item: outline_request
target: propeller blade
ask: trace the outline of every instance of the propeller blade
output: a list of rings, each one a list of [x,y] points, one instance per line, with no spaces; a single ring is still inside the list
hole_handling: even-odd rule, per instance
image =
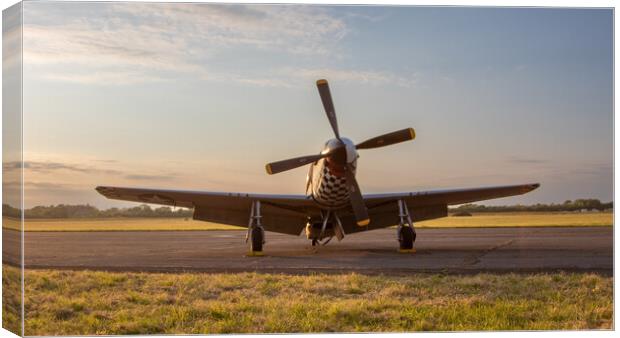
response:
[[[278,173],[299,167],[309,164],[329,155],[330,154],[325,154],[311,155],[294,158],[266,164],[265,168],[268,174],[274,174]]]
[[[349,196],[356,220],[357,226],[364,226],[368,225],[370,221],[366,207],[360,190],[354,175],[353,172],[353,168],[351,164],[348,164],[345,172],[347,188],[349,193]]]
[[[405,129],[393,132],[369,139],[356,145],[356,149],[369,149],[381,147],[390,145],[414,139],[415,137],[415,132],[413,128]]]
[[[325,110],[329,121],[332,128],[336,137],[336,138],[340,139],[336,115],[331,95],[328,83],[326,79],[321,79],[316,82],[319,93]]]

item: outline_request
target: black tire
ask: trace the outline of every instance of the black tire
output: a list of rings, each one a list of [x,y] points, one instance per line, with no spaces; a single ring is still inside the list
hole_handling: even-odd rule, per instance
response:
[[[399,238],[400,244],[400,249],[403,250],[409,250],[413,248],[413,245],[415,241],[416,235],[414,231],[411,227],[407,226],[403,226],[400,230],[400,234]]]
[[[251,236],[251,251],[256,252],[262,252],[263,248],[264,237],[264,233],[262,229],[255,227],[256,228],[252,229]]]

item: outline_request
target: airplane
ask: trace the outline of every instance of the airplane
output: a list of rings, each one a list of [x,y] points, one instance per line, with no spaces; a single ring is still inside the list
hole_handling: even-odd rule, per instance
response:
[[[415,129],[408,128],[378,136],[356,144],[348,138],[340,136],[335,111],[327,79],[320,79],[316,83],[323,106],[335,137],[327,141],[320,153],[269,163],[264,168],[271,175],[310,164],[306,182],[306,195],[263,194],[174,190],[101,186],[95,187],[99,193],[110,199],[165,205],[177,207],[193,208],[193,219],[211,222],[247,227],[246,240],[249,244],[249,256],[262,256],[266,231],[299,236],[304,231],[312,246],[326,244],[335,236],[339,241],[349,234],[383,228],[397,226],[396,236],[399,243],[398,251],[404,253],[415,252],[414,245],[417,236],[413,223],[448,216],[448,206],[523,194],[538,188],[538,183],[477,188],[371,194],[362,194],[355,176],[359,156],[358,150],[373,149],[415,139]]]

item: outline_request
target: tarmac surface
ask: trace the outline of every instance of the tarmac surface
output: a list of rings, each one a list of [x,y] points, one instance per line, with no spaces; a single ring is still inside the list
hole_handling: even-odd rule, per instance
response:
[[[326,246],[312,247],[304,235],[299,237],[266,232],[265,257],[246,257],[245,231],[189,231],[63,232],[25,232],[25,268],[91,269],[117,271],[148,271],[171,272],[180,271],[235,272],[249,271],[293,273],[336,272],[353,272],[373,274],[405,274],[415,272],[469,273],[488,272],[583,271],[613,274],[613,227],[543,227],[537,228],[465,228],[417,229],[416,253],[410,254],[397,253],[396,229],[377,230],[349,235],[341,243],[334,239]],[[18,265],[19,232],[3,228],[3,261]]]

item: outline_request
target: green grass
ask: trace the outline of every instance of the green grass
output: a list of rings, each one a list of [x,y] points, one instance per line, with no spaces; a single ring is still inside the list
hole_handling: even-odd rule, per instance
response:
[[[3,264],[2,273],[2,327],[20,336],[21,330],[21,277],[18,268],[10,267]]]
[[[180,218],[103,218],[99,219],[26,219],[25,231],[152,231],[175,230],[244,230],[240,227]],[[416,227],[429,228],[454,227],[517,227],[540,226],[611,226],[613,222],[613,213],[539,213],[527,212],[525,213],[500,213],[490,214],[484,213],[476,214],[470,217],[448,217],[416,223]],[[15,230],[19,230],[19,221],[11,218],[3,218],[3,227]]]
[[[377,332],[478,330],[612,329],[613,278],[590,273],[514,274],[486,274],[468,275],[414,274],[406,276],[370,276],[355,274],[319,274],[306,276],[250,273],[226,274],[183,273],[179,274],[137,273],[119,273],[84,271],[31,270],[26,272],[26,335],[67,335],[177,333],[250,333],[337,332]],[[18,272],[5,269],[4,274]]]

